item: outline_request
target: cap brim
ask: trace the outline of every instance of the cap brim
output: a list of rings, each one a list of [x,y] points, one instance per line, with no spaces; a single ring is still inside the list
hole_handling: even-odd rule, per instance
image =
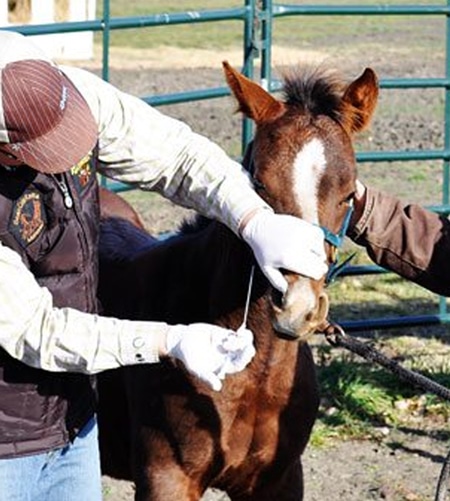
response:
[[[22,142],[2,144],[2,149],[32,168],[43,173],[58,173],[67,171],[92,151],[96,144],[98,137],[98,128],[90,109],[83,97],[67,77],[63,76],[64,84],[67,88],[67,99],[63,117],[56,126],[46,133],[36,138]]]

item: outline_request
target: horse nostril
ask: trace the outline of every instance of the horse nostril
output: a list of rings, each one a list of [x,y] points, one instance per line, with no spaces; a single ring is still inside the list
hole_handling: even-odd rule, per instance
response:
[[[315,319],[314,318],[316,313],[315,309],[314,311],[311,311],[305,315],[305,320],[306,322],[310,322]]]

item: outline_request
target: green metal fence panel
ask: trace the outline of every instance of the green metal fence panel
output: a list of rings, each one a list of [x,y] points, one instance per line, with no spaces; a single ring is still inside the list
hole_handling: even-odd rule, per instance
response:
[[[271,0],[243,0],[242,7],[226,9],[206,9],[193,12],[182,12],[119,18],[110,16],[110,0],[103,0],[101,18],[90,21],[17,26],[4,28],[18,31],[26,35],[76,32],[83,31],[102,32],[102,74],[104,79],[109,80],[109,63],[110,35],[113,30],[187,24],[197,24],[230,20],[242,23],[243,55],[242,70],[249,78],[255,78],[255,59],[260,60],[259,78],[261,85],[272,92],[280,90],[280,83],[272,78],[272,38],[273,26],[278,18],[298,16],[303,19],[312,16],[400,16],[405,15],[426,17],[431,16],[443,16],[446,20],[445,55],[445,78],[401,78],[380,80],[381,89],[442,88],[445,92],[444,145],[442,149],[424,150],[361,152],[357,154],[357,162],[406,162],[416,160],[442,160],[442,174],[443,184],[441,204],[430,208],[443,214],[450,214],[450,131],[447,117],[450,113],[450,0],[444,5],[329,5],[305,4],[299,5],[275,3]],[[445,323],[450,321],[445,299],[441,298],[438,312],[434,315],[421,315],[392,318],[363,319],[359,321],[342,321],[343,326],[349,330],[362,330],[380,328]],[[228,87],[219,87],[207,89],[194,89],[184,92],[147,96],[141,96],[145,101],[155,106],[217,98],[229,95]],[[384,273],[378,266],[354,266],[347,269],[347,275]],[[244,119],[242,129],[242,149],[248,144],[252,135],[252,124]]]

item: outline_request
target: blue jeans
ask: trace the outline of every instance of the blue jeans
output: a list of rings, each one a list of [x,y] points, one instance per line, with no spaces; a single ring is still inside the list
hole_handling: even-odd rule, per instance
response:
[[[0,501],[100,501],[102,497],[97,424],[96,419],[92,418],[81,431],[74,441],[63,448],[40,454],[16,458],[0,460]]]

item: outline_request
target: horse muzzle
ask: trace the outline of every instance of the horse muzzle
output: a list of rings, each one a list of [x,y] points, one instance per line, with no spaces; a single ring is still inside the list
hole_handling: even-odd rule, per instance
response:
[[[307,341],[327,318],[329,307],[329,302],[327,294],[323,291],[323,287],[322,283],[303,277],[296,276],[296,280],[290,280],[288,289],[279,306],[272,300],[272,306],[274,314],[273,323],[274,329],[279,333],[290,338],[300,341]]]

